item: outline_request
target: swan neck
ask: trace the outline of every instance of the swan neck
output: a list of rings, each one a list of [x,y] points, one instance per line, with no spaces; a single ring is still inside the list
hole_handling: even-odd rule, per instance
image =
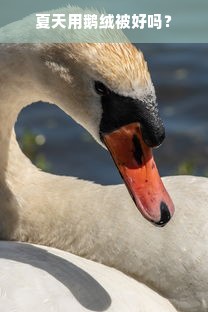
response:
[[[39,67],[35,50],[30,49],[30,46],[20,48],[20,46],[14,44],[12,45],[2,45],[0,53],[0,70],[1,74],[0,83],[0,157],[0,175],[2,179],[9,166],[10,154],[9,156],[11,150],[15,150],[16,155],[12,155],[18,157],[21,153],[19,147],[16,143],[14,130],[14,125],[21,110],[26,106],[43,98],[47,101],[47,97],[42,95],[44,94],[43,89],[38,81],[37,71]]]

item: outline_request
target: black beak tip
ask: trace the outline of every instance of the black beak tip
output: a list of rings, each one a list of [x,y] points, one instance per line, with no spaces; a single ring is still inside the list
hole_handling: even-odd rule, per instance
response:
[[[153,222],[154,225],[161,227],[165,226],[170,220],[171,219],[171,215],[167,205],[163,202],[161,202],[160,206],[161,216],[160,220],[157,222]]]

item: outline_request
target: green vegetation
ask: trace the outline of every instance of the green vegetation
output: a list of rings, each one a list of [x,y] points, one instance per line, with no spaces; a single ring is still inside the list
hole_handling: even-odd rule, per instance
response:
[[[180,163],[177,170],[177,174],[182,175],[194,175],[196,172],[196,166],[193,161],[189,160],[185,161],[184,161]]]
[[[45,137],[41,134],[35,135],[31,130],[27,129],[25,129],[23,135],[19,139],[18,141],[22,150],[27,157],[39,168],[42,170],[49,172],[51,169],[51,165],[48,161],[45,156],[41,151],[41,145],[42,147],[45,143]]]
[[[180,163],[177,169],[176,174],[181,175],[197,175],[198,170],[199,172],[197,164],[192,160],[188,160]],[[208,167],[206,168],[205,168],[203,173],[202,174],[203,176],[207,176],[208,178]]]

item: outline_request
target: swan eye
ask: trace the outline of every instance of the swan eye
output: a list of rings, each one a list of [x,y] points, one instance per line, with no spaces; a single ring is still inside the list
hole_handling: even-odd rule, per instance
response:
[[[101,82],[99,81],[95,81],[95,84],[94,85],[96,93],[103,96],[108,94],[109,93],[109,89]]]

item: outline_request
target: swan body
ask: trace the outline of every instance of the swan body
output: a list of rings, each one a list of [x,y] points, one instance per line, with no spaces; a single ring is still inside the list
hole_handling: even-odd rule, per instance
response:
[[[20,312],[36,311],[45,312],[52,311],[57,312],[74,311],[72,312],[95,311],[148,312],[176,312],[173,306],[165,299],[144,285],[116,270],[105,266],[53,248],[12,242],[0,242],[0,310],[4,312],[9,312],[13,311]]]
[[[99,127],[102,116],[100,97],[94,92],[93,81],[101,80],[111,89],[125,97],[138,98],[144,100],[155,99],[154,90],[143,56],[130,44],[124,44],[51,44],[1,45],[0,50],[0,177],[0,239],[17,240],[56,247],[116,268],[132,276],[169,299],[182,312],[205,312],[208,308],[208,268],[207,264],[208,254],[208,222],[206,217],[208,206],[208,179],[200,177],[170,177],[162,179],[174,202],[176,209],[175,217],[165,228],[159,229],[144,221],[136,209],[124,185],[112,186],[103,186],[69,177],[61,177],[39,171],[22,153],[16,141],[13,127],[20,110],[29,103],[40,101],[55,103],[89,131],[100,144]]]

